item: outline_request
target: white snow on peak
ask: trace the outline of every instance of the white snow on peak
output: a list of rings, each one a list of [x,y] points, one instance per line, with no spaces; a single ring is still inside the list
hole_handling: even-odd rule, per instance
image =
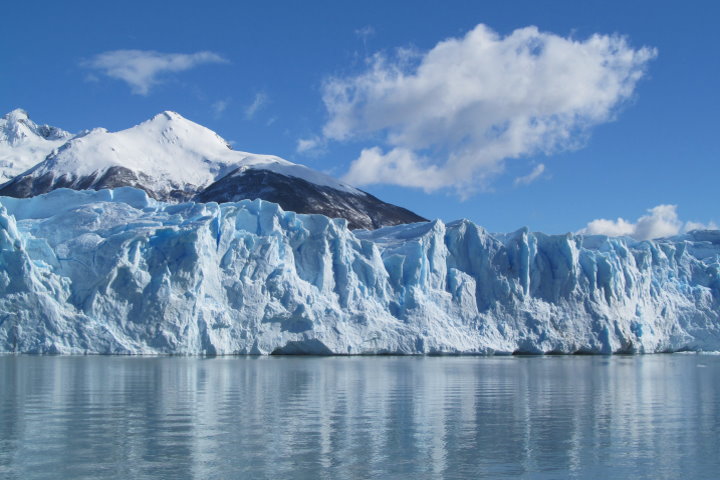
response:
[[[18,108],[4,115],[3,118],[4,120],[13,121],[11,122],[25,121],[29,120],[29,115],[24,109]]]
[[[56,127],[35,124],[29,117],[26,111],[21,109],[16,109],[0,117],[0,185],[45,159],[48,154],[71,138],[72,134]]]
[[[34,177],[52,171],[56,176],[67,175],[76,178],[103,172],[112,167],[123,167],[151,178],[152,183],[145,186],[159,193],[168,192],[172,190],[204,187],[240,168],[239,174],[248,169],[264,169],[288,176],[300,178],[312,183],[356,194],[362,192],[329,176],[275,156],[254,154],[232,150],[228,143],[216,133],[171,111],[165,111],[134,127],[116,132],[109,132],[104,129],[95,129],[74,138],[52,155],[33,172]]]

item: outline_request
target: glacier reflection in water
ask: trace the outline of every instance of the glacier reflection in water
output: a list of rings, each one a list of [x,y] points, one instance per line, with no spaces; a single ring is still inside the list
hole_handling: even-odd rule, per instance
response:
[[[715,478],[720,465],[720,356],[676,355],[624,357],[356,357],[352,358],[292,357],[66,357],[0,356],[0,478],[49,478],[387,478]]]

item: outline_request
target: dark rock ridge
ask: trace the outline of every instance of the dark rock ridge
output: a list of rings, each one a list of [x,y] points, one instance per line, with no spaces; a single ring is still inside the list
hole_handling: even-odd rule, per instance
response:
[[[0,186],[0,196],[5,196],[19,198],[27,198],[43,194],[59,188],[67,188],[75,190],[92,190],[111,189],[128,186],[143,190],[151,197],[157,200],[174,202],[191,200],[196,194],[196,190],[187,190],[177,189],[165,194],[156,192],[145,186],[152,183],[152,179],[141,172],[137,173],[124,167],[115,166],[109,168],[104,171],[85,176],[76,176],[67,174],[57,175],[51,171],[36,177],[32,175],[20,175]]]
[[[260,199],[277,203],[286,211],[321,214],[333,218],[343,218],[349,221],[349,228],[375,229],[385,226],[427,221],[428,220],[404,208],[384,202],[365,192],[354,194],[315,184],[299,178],[286,176],[267,170],[246,169],[241,173],[237,170],[215,182],[200,192],[194,199],[201,202],[233,202],[245,199]]]

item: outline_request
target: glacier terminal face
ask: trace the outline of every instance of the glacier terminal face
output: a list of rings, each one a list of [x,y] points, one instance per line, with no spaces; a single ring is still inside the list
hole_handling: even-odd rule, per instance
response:
[[[61,189],[32,198],[0,197],[0,351],[38,353],[189,354],[387,354],[642,353],[688,350],[720,350],[720,232],[700,231],[669,239],[642,242],[601,236],[547,235],[521,230],[508,234],[491,234],[469,221],[420,223],[382,228],[374,231],[350,231],[345,220],[283,211],[278,205],[260,200],[225,203],[161,203],[136,188],[124,187],[113,190],[81,191]]]

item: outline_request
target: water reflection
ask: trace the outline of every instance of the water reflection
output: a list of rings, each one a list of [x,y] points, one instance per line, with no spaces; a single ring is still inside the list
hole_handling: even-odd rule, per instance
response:
[[[0,477],[5,478],[334,478],[679,478],[713,478],[719,466],[720,357],[688,355],[659,355],[639,357],[434,358],[307,358],[58,357],[0,356]]]

